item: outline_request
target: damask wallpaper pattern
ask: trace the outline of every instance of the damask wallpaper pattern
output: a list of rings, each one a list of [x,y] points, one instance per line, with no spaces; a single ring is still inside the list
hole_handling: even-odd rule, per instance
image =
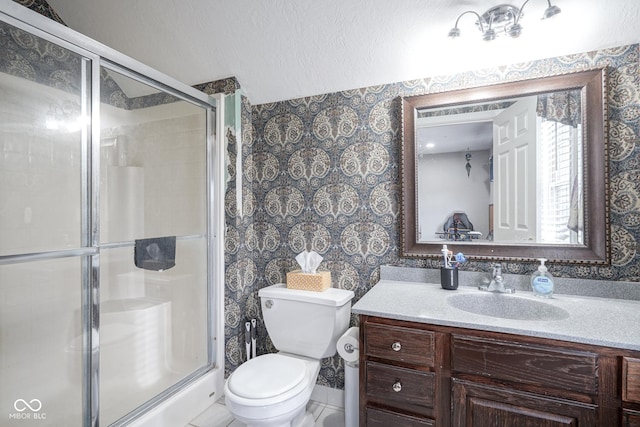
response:
[[[609,158],[612,265],[597,267],[577,265],[550,265],[553,275],[564,277],[640,282],[640,128],[640,74],[639,45],[621,47],[458,74],[383,85],[254,106],[243,96],[241,106],[241,135],[227,133],[229,174],[225,202],[227,232],[225,246],[225,369],[228,374],[246,359],[242,343],[244,322],[251,318],[262,319],[257,292],[262,287],[284,281],[286,272],[295,268],[295,255],[305,249],[318,251],[324,258],[321,269],[332,271],[333,286],[355,291],[356,301],[375,284],[382,264],[436,268],[437,261],[400,258],[398,254],[400,182],[398,172],[400,141],[400,97],[538,77],[596,67],[608,67]],[[336,356],[323,360],[318,384],[341,389],[344,383],[344,370],[340,358]],[[240,88],[238,81],[232,78],[221,82],[204,83],[195,87],[207,93],[230,92]],[[237,210],[235,156],[242,156],[242,216]],[[516,274],[529,274],[536,268],[535,263],[504,263],[505,272]],[[275,351],[260,320],[258,334],[259,354]],[[21,4],[46,14],[49,9],[45,1],[19,0]],[[463,269],[475,271],[490,271],[487,262],[468,262]],[[51,10],[51,19],[62,21]]]
[[[51,6],[50,6],[46,0],[13,0],[16,2],[36,12],[61,24],[67,26],[64,22]]]
[[[240,341],[245,318],[260,316],[258,288],[285,281],[286,272],[296,268],[295,255],[304,250],[314,250],[325,257],[320,269],[332,271],[333,287],[354,290],[357,300],[375,284],[382,264],[437,268],[437,261],[399,258],[399,215],[400,97],[538,77],[596,67],[608,67],[611,234],[612,266],[550,265],[550,271],[556,276],[591,279],[640,281],[640,268],[637,244],[640,239],[640,168],[638,140],[640,133],[640,90],[639,45],[616,48],[466,73],[384,85],[254,106],[250,110],[250,122],[244,122],[243,159],[245,215],[237,230],[231,226],[227,236],[229,247],[246,248],[246,257],[239,257],[228,266],[228,271],[241,272],[242,279],[227,283],[227,295],[236,295],[227,303],[227,371],[232,371],[243,359]],[[343,388],[344,374],[341,358],[337,356],[323,361],[318,384]],[[528,274],[536,268],[535,263],[504,263],[507,273]],[[486,262],[469,262],[463,268],[474,271],[490,271]],[[262,329],[260,352],[274,351]]]

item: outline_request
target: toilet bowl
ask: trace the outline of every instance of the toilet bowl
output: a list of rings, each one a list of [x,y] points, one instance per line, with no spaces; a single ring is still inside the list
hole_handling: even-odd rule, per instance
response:
[[[240,421],[244,423],[249,427],[266,426],[273,427],[278,426],[313,426],[314,421],[312,416],[306,412],[306,406],[310,399],[320,367],[320,361],[289,354],[276,353],[259,356],[241,365],[229,378],[224,387],[225,403],[229,411]]]
[[[258,290],[266,329],[274,345],[280,352],[256,357],[239,366],[228,378],[224,388],[225,402],[228,410],[234,417],[249,427],[313,427],[314,417],[306,411],[320,368],[320,359],[336,354],[336,342],[349,326],[353,291],[331,288],[323,292],[318,292],[288,289],[282,283]]]

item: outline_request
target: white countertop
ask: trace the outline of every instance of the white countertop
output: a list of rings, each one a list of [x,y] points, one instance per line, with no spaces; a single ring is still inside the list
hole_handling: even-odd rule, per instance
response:
[[[439,284],[385,280],[381,280],[352,307],[352,313],[431,324],[539,337],[640,351],[640,301],[566,295],[555,295],[549,299],[538,298],[530,292],[518,291],[514,294],[502,294],[498,297],[507,305],[510,298],[521,298],[541,301],[566,310],[569,314],[566,318],[557,320],[519,320],[500,318],[472,313],[452,307],[447,301],[452,296],[463,294],[478,294],[480,299],[487,293],[472,287],[460,287],[454,291],[443,290]]]

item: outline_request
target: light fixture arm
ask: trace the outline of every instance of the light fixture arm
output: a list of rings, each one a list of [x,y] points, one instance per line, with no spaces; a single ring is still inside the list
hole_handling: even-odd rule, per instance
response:
[[[458,28],[458,25],[459,21],[463,15],[470,13],[475,14],[478,19],[481,31],[484,33],[484,27],[482,23],[483,21],[480,15],[476,12],[472,10],[468,10],[460,14],[456,20],[454,28]]]
[[[518,24],[519,21],[523,14],[523,12],[525,5],[531,0],[526,0],[519,9],[519,11],[516,17],[514,17],[514,24]],[[550,6],[550,0],[547,0],[549,4]]]
[[[495,18],[492,14],[488,22],[488,26],[487,31],[492,29],[494,20]],[[485,33],[485,31],[481,31],[484,33]]]

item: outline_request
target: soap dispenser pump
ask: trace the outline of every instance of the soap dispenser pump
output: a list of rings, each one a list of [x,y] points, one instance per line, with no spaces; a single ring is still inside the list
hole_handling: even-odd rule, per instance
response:
[[[540,258],[540,265],[537,270],[532,274],[531,281],[531,285],[534,295],[542,297],[549,298],[552,296],[554,289],[554,280],[552,275],[548,271],[547,267],[545,266],[545,262],[548,259]]]

